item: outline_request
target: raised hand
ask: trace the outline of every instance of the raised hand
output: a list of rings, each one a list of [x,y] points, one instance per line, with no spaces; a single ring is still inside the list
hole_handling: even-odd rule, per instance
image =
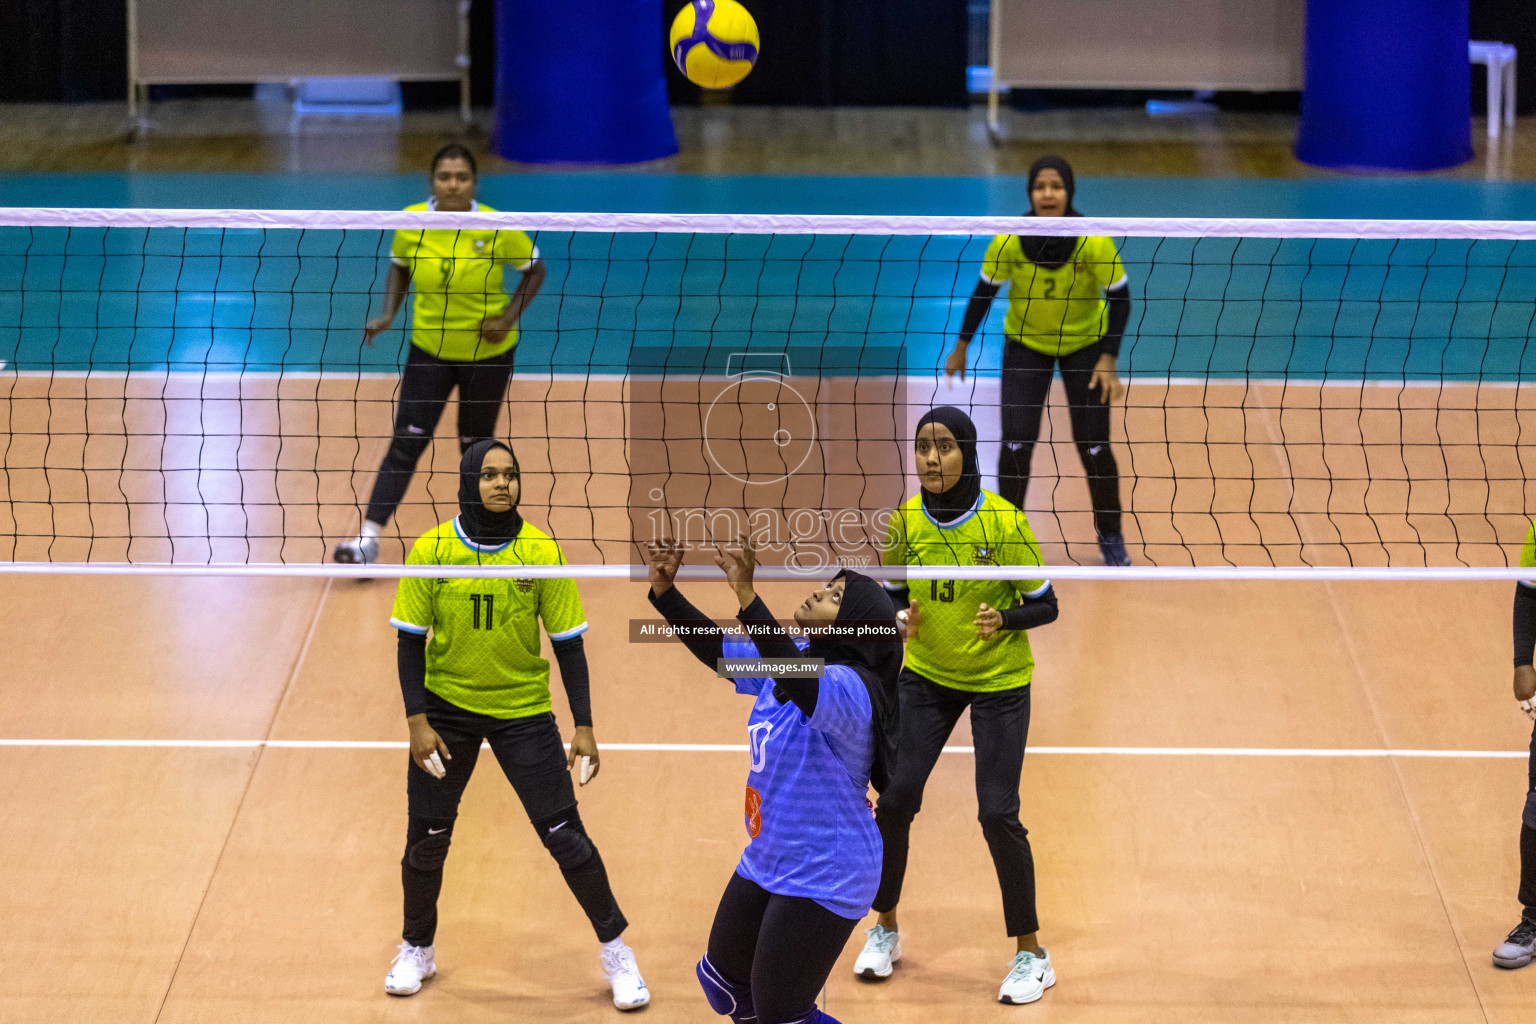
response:
[[[673,540],[647,543],[648,567],[648,577],[653,594],[659,597],[673,586],[678,569],[682,563],[685,549],[680,542]]]
[[[742,608],[746,608],[756,597],[753,585],[753,577],[756,565],[755,548],[747,535],[738,535],[736,546],[724,549],[723,556],[716,556],[715,562],[725,573],[727,581],[736,592]]]

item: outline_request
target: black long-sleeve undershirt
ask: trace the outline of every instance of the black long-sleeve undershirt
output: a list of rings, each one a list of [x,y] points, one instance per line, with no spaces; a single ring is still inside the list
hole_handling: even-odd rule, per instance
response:
[[[1000,286],[981,279],[977,282],[962,318],[962,322],[957,338],[959,344],[968,344],[986,318],[992,301],[1000,290]]]
[[[723,654],[724,632],[707,616],[694,606],[673,585],[657,597],[654,591],[648,591],[648,599],[673,627],[687,627],[679,638],[697,659],[713,671]],[[760,657],[785,660],[804,658],[803,654],[778,624],[759,597],[738,613],[738,620],[746,625]],[[775,679],[776,695],[781,701],[793,701],[808,716],[814,713],[819,693],[819,681],[814,679]]]
[[[1059,618],[1059,604],[1053,587],[1049,587],[1045,592],[1037,597],[1024,597],[1019,605],[1002,610],[1002,630],[1028,630],[1049,624]],[[887,593],[896,609],[900,611],[910,607],[910,595],[906,585],[895,588],[887,588]]]
[[[591,727],[593,723],[590,692],[590,675],[582,636],[578,635],[564,639],[551,641],[551,647],[559,668],[562,682],[576,727]]]
[[[591,727],[593,723],[590,694],[590,675],[582,637],[578,636],[551,642],[576,727]],[[397,669],[407,717],[426,712],[426,635],[398,630]]]
[[[685,627],[685,631],[677,637],[697,659],[713,671],[717,669],[717,662],[723,655],[724,632],[708,617],[683,597],[677,587],[672,586],[658,596],[653,590],[648,591],[648,600],[673,627]]]
[[[1097,344],[1099,353],[1118,358],[1124,333],[1129,321],[1132,303],[1130,286],[1128,282],[1106,291],[1107,316],[1106,331]],[[968,344],[987,316],[991,304],[1001,287],[986,281],[978,281],[965,310],[957,339],[960,344]]]
[[[1131,296],[1129,284],[1127,282],[1106,291],[1107,315],[1106,332],[1098,343],[1099,354],[1118,358],[1123,337],[1131,312]]]
[[[407,717],[426,713],[426,691],[425,687],[427,638],[425,634],[419,634],[398,629],[397,660],[398,674]]]
[[[1059,617],[1059,607],[1054,587],[1047,587],[1044,593],[1035,597],[1024,597],[1019,605],[1001,611],[1003,621],[1000,628],[1004,630],[1027,630],[1050,624]]]
[[[1514,663],[1515,667],[1528,666],[1533,664],[1533,648],[1536,648],[1536,590],[1521,583],[1516,585],[1513,607],[1513,625]]]

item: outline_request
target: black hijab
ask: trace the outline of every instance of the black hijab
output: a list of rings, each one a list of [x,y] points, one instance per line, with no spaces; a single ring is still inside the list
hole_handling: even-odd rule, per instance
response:
[[[933,519],[942,524],[958,519],[972,509],[981,493],[981,480],[977,452],[977,433],[974,423],[962,410],[951,406],[940,406],[932,409],[919,420],[914,437],[921,436],[923,429],[930,423],[937,423],[947,428],[960,446],[963,462],[960,479],[948,489],[936,494],[925,489],[920,492],[924,508]]]
[[[464,533],[475,544],[490,547],[500,546],[516,538],[523,524],[515,502],[509,511],[498,513],[489,511],[481,501],[479,486],[483,462],[490,451],[499,447],[513,457],[514,467],[518,466],[515,454],[506,443],[491,439],[483,439],[470,446],[461,457],[459,491],[460,523]]]
[[[1047,270],[1056,270],[1072,260],[1079,238],[1063,236],[1034,236],[1024,235],[1019,237],[1024,256],[1031,262]],[[1031,209],[1026,216],[1035,216],[1033,205],[1033,189],[1039,173],[1046,169],[1054,169],[1060,174],[1066,190],[1067,204],[1064,216],[1075,217],[1082,216],[1073,204],[1075,192],[1075,180],[1071,166],[1065,159],[1051,154],[1036,160],[1028,170],[1028,191],[1031,198]]]
[[[875,738],[871,783],[877,792],[884,790],[894,761],[897,741],[897,679],[903,664],[903,645],[897,630],[894,605],[879,582],[858,572],[843,569],[832,580],[842,579],[846,582],[835,623],[844,626],[855,624],[865,627],[869,636],[856,641],[840,638],[828,640],[813,636],[806,650],[806,656],[824,659],[827,664],[840,664],[853,670],[865,685],[871,704]]]

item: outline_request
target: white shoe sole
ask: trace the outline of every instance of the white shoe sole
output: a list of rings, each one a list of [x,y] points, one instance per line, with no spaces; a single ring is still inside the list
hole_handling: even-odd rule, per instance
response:
[[[432,969],[424,975],[420,982],[417,983],[415,987],[410,989],[390,988],[386,981],[386,993],[393,996],[404,997],[413,995],[417,993],[421,990],[423,982],[435,976],[435,964]]]
[[[1055,974],[1053,969],[1048,969],[1045,973],[1041,990],[1029,998],[1018,1000],[1000,993],[998,999],[1000,1003],[1007,1005],[1027,1005],[1041,999],[1047,989],[1053,987],[1056,982]]]
[[[1524,956],[1512,959],[1506,958],[1502,958],[1496,955],[1492,956],[1492,963],[1496,966],[1503,969],[1510,970],[1522,968],[1531,964],[1536,957],[1530,954]]]
[[[883,972],[869,967],[859,968],[856,964],[854,972],[857,977],[867,980],[883,980],[888,978],[893,974],[894,965],[901,960],[901,953],[899,945],[893,952],[888,964]]]
[[[644,1008],[649,1005],[651,998],[647,989],[641,1000],[637,1002],[626,1004],[621,1003],[616,999],[613,1000],[613,1004],[618,1011],[627,1013],[636,1011]]]

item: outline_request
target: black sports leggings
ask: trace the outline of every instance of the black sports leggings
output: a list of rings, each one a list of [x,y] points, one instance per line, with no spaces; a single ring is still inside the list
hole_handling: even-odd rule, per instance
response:
[[[1056,364],[1060,363],[1074,441],[1085,470],[1092,504],[1096,531],[1102,536],[1122,533],[1118,467],[1110,445],[1110,404],[1101,401],[1099,392],[1088,388],[1099,353],[1097,344],[1061,357],[1046,356],[1017,341],[1005,340],[1001,386],[1001,425],[1003,445],[999,463],[999,495],[1023,509],[1032,457]]]
[[[1035,868],[1026,830],[1019,820],[1019,788],[1029,726],[1031,685],[991,693],[973,693],[942,686],[904,667],[899,678],[900,735],[895,768],[887,788],[879,795],[876,817],[883,841],[882,879],[872,908],[883,913],[894,909],[899,901],[907,865],[910,825],[921,808],[924,787],[961,713],[969,705],[975,753],[975,783],[978,801],[978,818],[992,856],[1001,889],[1007,935],[1016,937],[1038,932],[1035,893]]]
[[[733,986],[749,987],[758,1024],[778,1024],[801,1019],[815,1007],[815,1001],[858,921],[838,916],[811,899],[774,894],[734,872],[719,903],[708,942],[708,960]]]
[[[477,441],[494,435],[499,410],[512,372],[515,347],[502,354],[479,361],[457,361],[441,359],[412,344],[402,374],[392,442],[382,462],[372,490],[366,518],[380,527],[388,523],[403,499],[419,459],[427,449],[452,391],[458,388],[458,429],[461,452]]]
[[[1518,898],[1524,909],[1524,918],[1536,922],[1536,728],[1533,728],[1528,769],[1528,790],[1523,810],[1520,844],[1521,873]]]
[[[548,713],[524,718],[500,719],[467,711],[427,691],[428,722],[446,743],[453,758],[444,762],[446,776],[438,781],[410,760],[407,784],[409,812],[406,851],[401,863],[404,898],[404,940],[419,947],[433,944],[437,922],[437,900],[460,799],[476,764],[482,739],[486,740],[519,797],[540,839],[559,865],[569,887],[590,920],[600,941],[607,942],[620,935],[628,925],[613,896],[603,863],[579,816],[562,741],[553,715]]]

